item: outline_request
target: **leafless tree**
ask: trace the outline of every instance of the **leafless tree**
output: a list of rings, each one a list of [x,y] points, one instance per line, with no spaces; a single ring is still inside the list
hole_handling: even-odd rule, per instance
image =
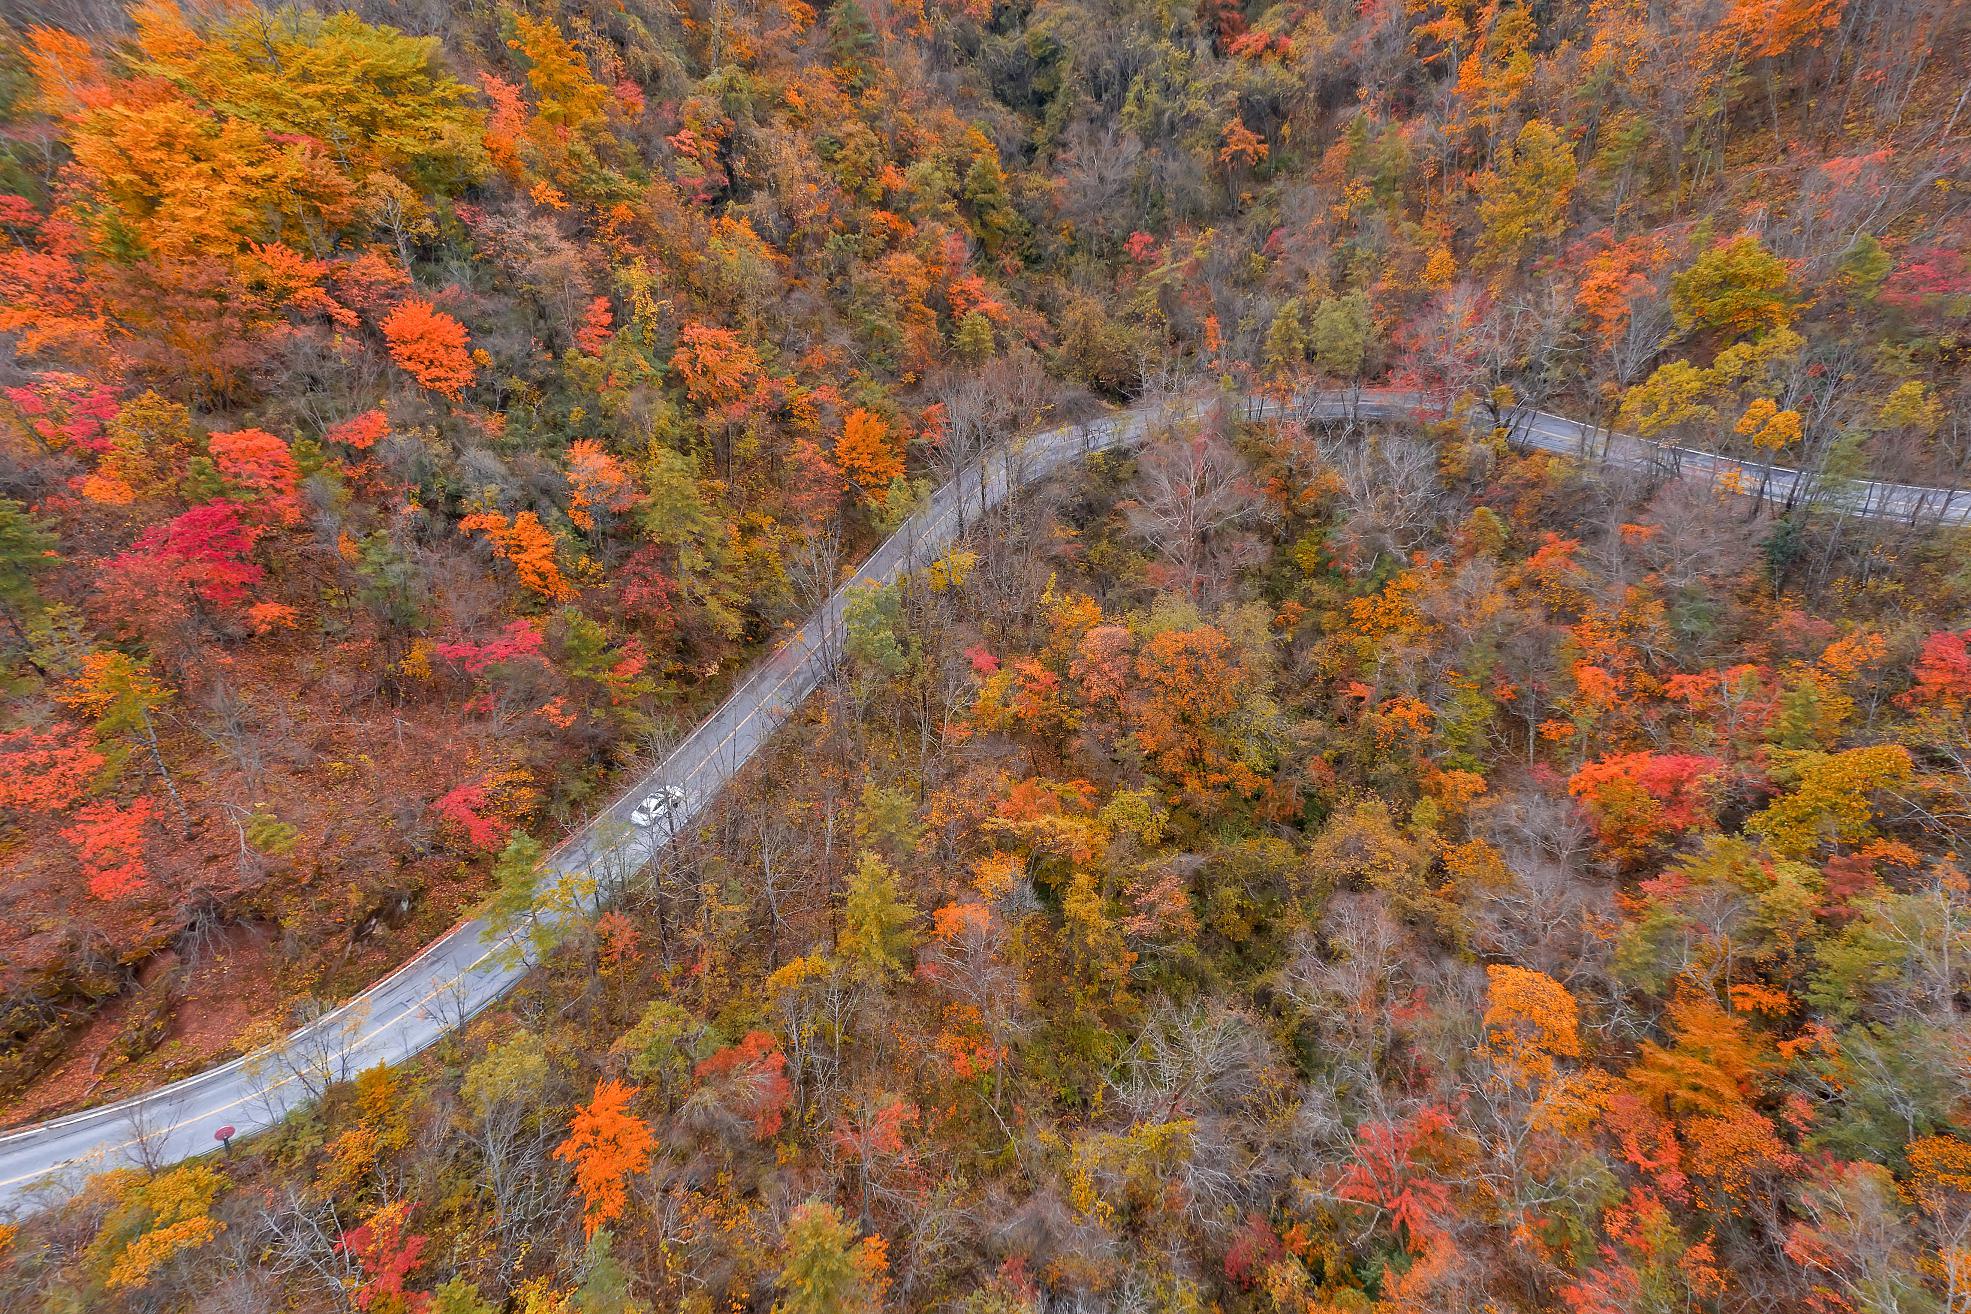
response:
[[[479,1175],[489,1206],[488,1229],[493,1239],[500,1285],[509,1287],[532,1242],[551,1227],[551,1221],[564,1206],[565,1189],[549,1158],[561,1128],[541,1114],[544,1091],[490,1086],[474,1088],[469,1081],[459,1122],[464,1140],[478,1161]]]
[[[970,603],[982,618],[1004,628],[1009,637],[1018,636],[1043,623],[1040,610],[1031,604],[1046,579],[1054,543],[1047,531],[1050,510],[1057,495],[1054,489],[1043,488],[1030,492],[1016,511],[994,522],[992,530],[973,534],[966,542],[980,554],[968,587]]]
[[[219,671],[201,688],[199,701],[209,717],[195,728],[228,755],[239,769],[251,797],[260,799],[265,793],[265,760],[263,731],[256,723],[254,711],[223,672]]]
[[[1669,591],[1715,587],[1718,581],[1732,579],[1757,562],[1757,544],[1738,521],[1733,509],[1714,491],[1692,481],[1668,481],[1635,517],[1659,530],[1634,547],[1624,548],[1618,528],[1612,535],[1606,553],[1633,551],[1646,569],[1655,573]],[[1602,564],[1613,571],[1615,563],[1604,557]]]
[[[1412,936],[1391,914],[1382,895],[1337,894],[1324,914],[1319,934],[1304,933],[1293,940],[1281,978],[1281,994],[1307,1017],[1336,1068],[1349,1075],[1357,1097],[1378,1107],[1383,1096],[1373,1073],[1394,1039],[1393,1001],[1409,992],[1415,980],[1413,966],[1420,956]]]
[[[1640,380],[1646,367],[1655,359],[1669,337],[1673,324],[1667,297],[1656,289],[1630,300],[1628,317],[1620,334],[1603,348],[1609,375],[1618,387],[1627,388]]]
[[[792,538],[786,560],[796,604],[804,615],[816,612],[824,605],[839,582],[843,572],[845,541],[845,519],[840,516],[831,516]]]
[[[120,1119],[128,1133],[124,1156],[139,1165],[146,1173],[155,1174],[173,1160],[169,1152],[169,1140],[182,1112],[182,1101],[163,1097],[163,1092],[155,1092],[149,1097],[133,1101],[125,1107]]]
[[[340,1014],[317,1003],[309,1005],[310,1016],[297,1031],[271,1048],[248,1058],[249,1073],[260,1084],[260,1099],[269,1115],[276,1120],[304,1100],[319,1100],[330,1086],[353,1079],[355,1045],[370,1012],[367,1001],[353,1003]],[[274,1093],[291,1082],[299,1088],[303,1100]]]
[[[1078,229],[1114,242],[1126,235],[1134,211],[1131,203],[1141,174],[1144,146],[1139,136],[1112,118],[1078,121],[1067,131],[1057,163],[1061,174],[1060,203],[1062,217]]]
[[[1197,602],[1213,601],[1240,568],[1258,559],[1262,544],[1248,531],[1267,517],[1270,510],[1251,480],[1244,459],[1209,423],[1153,434],[1140,457],[1133,498],[1122,504],[1132,530],[1160,557],[1162,582]]]
[[[1052,402],[1056,389],[1033,351],[1021,344],[977,369],[955,369],[947,372],[933,383],[934,394],[944,409],[944,427],[935,456],[941,479],[964,479],[972,497],[961,500],[960,532],[968,521],[984,517],[984,458],[988,452],[1038,423]]]
[[[353,1311],[350,1297],[361,1276],[353,1255],[339,1245],[350,1221],[342,1217],[333,1198],[318,1198],[291,1184],[282,1187],[266,1208],[262,1231],[266,1267],[280,1278],[298,1279],[318,1292],[331,1309]]]
[[[1370,556],[1386,552],[1404,559],[1443,530],[1448,502],[1438,472],[1438,450],[1420,436],[1397,429],[1366,429],[1351,420],[1317,426],[1316,435],[1320,455],[1343,478],[1346,514],[1337,539]]]
[[[1970,1222],[1961,1209],[1945,1210],[1935,1217],[1924,1217],[1920,1228],[1910,1227],[1907,1206],[1886,1174],[1853,1172],[1821,1174],[1800,1184],[1791,1204],[1813,1244],[1795,1247],[1796,1263],[1781,1270],[1798,1276],[1800,1300],[1831,1292],[1851,1303],[1873,1302],[1885,1310],[1909,1308],[1908,1296],[1924,1289],[1925,1240],[1933,1240],[1928,1255],[1945,1256],[1966,1242]],[[1927,1291],[1917,1304],[1958,1311],[1971,1304],[1971,1275],[1960,1260],[1938,1264],[1936,1274],[1946,1288],[1946,1301],[1932,1306]]]
[[[1271,1046],[1251,1015],[1229,1002],[1200,1001],[1187,1006],[1163,1009],[1151,1018],[1127,1059],[1118,1086],[1120,1102],[1141,1125],[1184,1119],[1193,1123],[1188,1152],[1174,1174],[1183,1183],[1193,1221],[1200,1226],[1236,1214],[1285,1180],[1269,1181],[1255,1172],[1250,1148],[1252,1104],[1266,1087]]]
[[[1509,389],[1518,405],[1537,407],[1553,396],[1576,356],[1582,355],[1582,343],[1572,326],[1578,314],[1565,284],[1559,280],[1540,280],[1511,302],[1494,308],[1482,319],[1483,329],[1476,337],[1478,378],[1488,394],[1499,386]]]

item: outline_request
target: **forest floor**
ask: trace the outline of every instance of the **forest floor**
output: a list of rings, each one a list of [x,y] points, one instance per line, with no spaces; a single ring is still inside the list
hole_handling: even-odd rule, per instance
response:
[[[240,1038],[277,1003],[281,955],[279,929],[260,922],[226,928],[188,966],[176,952],[160,954],[139,973],[139,987],[108,1004],[72,1037],[64,1058],[49,1067],[0,1113],[0,1126],[12,1126],[54,1116],[85,1105],[117,1099],[192,1073],[237,1049]],[[152,992],[166,987],[168,977],[183,972],[161,1019],[163,1032],[153,1050],[132,1061],[118,1054],[120,1043],[154,1009]]]

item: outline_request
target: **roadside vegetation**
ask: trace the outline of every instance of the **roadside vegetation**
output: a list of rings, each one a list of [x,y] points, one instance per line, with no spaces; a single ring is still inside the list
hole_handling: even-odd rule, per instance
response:
[[[1969,459],[1966,12],[1946,3],[1146,5],[381,5],[289,9],[71,2],[0,40],[0,541],[1,1087],[17,1120],[139,1088],[258,1045],[372,979],[486,899],[517,918],[538,853],[657,756],[940,479],[1033,425],[1179,394],[1227,404],[1012,500],[934,567],[857,599],[841,669],[770,752],[611,910],[551,945],[511,999],[413,1065],[356,1076],[279,1131],[199,1163],[115,1174],[0,1235],[0,1303],[11,1309],[482,1311],[1212,1310],[1958,1311],[1971,1302],[1965,993],[1971,961],[1971,557],[1960,532],[1853,517],[1832,494],[1868,475],[1955,488]],[[1358,384],[1427,390],[1467,413],[1517,402],[1811,476],[1793,505],[1524,452],[1464,423],[1245,423],[1232,397]]]

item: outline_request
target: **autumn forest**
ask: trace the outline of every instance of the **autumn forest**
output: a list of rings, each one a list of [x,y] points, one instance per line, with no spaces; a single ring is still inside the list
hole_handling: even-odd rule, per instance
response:
[[[1934,0],[15,0],[0,23],[0,1133],[135,1095],[279,1044],[474,916],[500,934],[518,984],[404,1063],[336,1073],[282,1120],[191,1159],[145,1151],[0,1190],[0,1308],[40,1314],[1506,1314],[1971,1314],[1971,81],[1971,7]],[[631,790],[945,484],[1040,434],[1137,417],[1145,432],[969,511],[948,549],[850,594],[820,687],[648,863],[607,882],[542,879],[552,849]],[[1528,441],[1533,410],[1583,422],[1572,451]],[[1867,496],[1887,481],[1929,489],[1883,508]]]

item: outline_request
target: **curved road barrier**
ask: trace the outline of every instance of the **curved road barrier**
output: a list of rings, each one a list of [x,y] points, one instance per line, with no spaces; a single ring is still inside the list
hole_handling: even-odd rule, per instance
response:
[[[60,1199],[93,1173],[120,1166],[156,1167],[212,1151],[225,1140],[270,1128],[331,1085],[379,1063],[394,1064],[413,1056],[496,1001],[532,967],[536,948],[570,920],[588,915],[665,847],[677,828],[690,824],[832,670],[840,654],[847,605],[857,589],[889,582],[938,558],[985,510],[1093,452],[1139,445],[1153,428],[1202,415],[1213,403],[1192,400],[1146,403],[1091,424],[1056,428],[1004,445],[944,485],[660,763],[545,858],[539,883],[545,910],[504,928],[481,916],[458,924],[377,983],[269,1048],[132,1098],[0,1134],[0,1208],[31,1209]],[[1919,523],[1971,524],[1971,494],[1936,488],[1862,481],[1816,493],[1807,475],[1616,434],[1542,411],[1479,411],[1470,416],[1474,427],[1503,429],[1512,443],[1627,468],[1702,479],[1716,486],[1786,504],[1811,495],[1846,514]],[[1415,392],[1314,392],[1289,400],[1253,398],[1241,403],[1248,417],[1317,420],[1435,418],[1445,414],[1442,404]],[[681,798],[656,825],[636,827],[629,816],[640,801],[668,786],[681,790]]]

